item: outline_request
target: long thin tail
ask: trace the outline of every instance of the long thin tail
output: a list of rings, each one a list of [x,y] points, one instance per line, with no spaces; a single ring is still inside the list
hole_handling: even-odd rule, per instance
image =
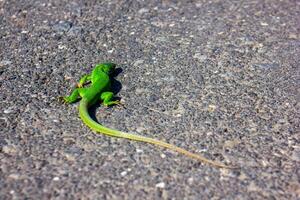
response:
[[[139,141],[152,144],[159,146],[164,147],[171,150],[176,151],[187,156],[212,165],[213,166],[223,168],[234,169],[238,167],[229,166],[207,159],[204,157],[200,155],[192,153],[184,149],[168,143],[154,139],[151,138],[138,135],[124,132],[108,128],[101,125],[94,121],[90,116],[88,112],[88,105],[87,100],[83,99],[80,101],[79,112],[80,116],[84,123],[89,127],[97,132],[100,132],[106,135],[112,136],[115,137],[124,138],[132,140]]]

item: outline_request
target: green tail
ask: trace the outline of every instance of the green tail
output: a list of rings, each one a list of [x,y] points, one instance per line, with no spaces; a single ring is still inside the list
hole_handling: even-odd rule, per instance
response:
[[[178,152],[187,156],[212,165],[216,167],[233,169],[238,167],[236,167],[226,166],[226,165],[207,159],[204,157],[197,154],[192,153],[184,149],[168,143],[154,139],[151,138],[138,135],[124,132],[108,128],[101,125],[94,121],[90,116],[88,112],[88,102],[84,99],[83,98],[80,102],[79,111],[80,117],[86,125],[92,129],[93,130],[97,132],[103,133],[103,134],[115,137],[124,138],[131,140],[143,142],[148,143],[167,148],[168,149]]]

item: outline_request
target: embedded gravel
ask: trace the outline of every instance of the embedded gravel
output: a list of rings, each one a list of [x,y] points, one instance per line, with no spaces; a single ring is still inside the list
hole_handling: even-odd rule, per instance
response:
[[[213,0],[191,1],[129,1],[113,0],[109,1],[57,0],[0,0],[0,132],[0,199],[210,199],[300,199],[300,128],[299,64],[300,60],[300,2],[295,0],[267,0],[231,1]],[[81,75],[89,72],[95,64],[104,61],[112,61],[118,64],[120,71],[115,81],[115,90],[126,107],[95,107],[92,112],[99,122],[109,127],[161,139],[201,154],[208,158],[228,164],[242,166],[239,170],[218,169],[185,157],[176,153],[150,145],[96,134],[84,125],[79,118],[77,104],[66,106],[57,101],[58,96],[69,94]]]

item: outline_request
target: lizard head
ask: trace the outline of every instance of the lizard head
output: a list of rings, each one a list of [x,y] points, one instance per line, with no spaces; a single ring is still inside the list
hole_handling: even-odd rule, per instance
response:
[[[100,63],[102,64],[98,64],[96,67],[100,69],[102,71],[107,74],[110,74],[115,70],[116,64],[112,63]]]

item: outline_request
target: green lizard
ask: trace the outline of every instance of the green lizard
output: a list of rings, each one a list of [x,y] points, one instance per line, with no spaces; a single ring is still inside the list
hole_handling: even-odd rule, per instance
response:
[[[131,140],[144,142],[167,148],[168,149],[178,152],[202,162],[204,162],[216,167],[225,168],[237,168],[235,167],[229,166],[207,159],[204,157],[197,154],[192,153],[184,149],[168,143],[155,139],[134,134],[123,132],[105,127],[99,124],[92,119],[89,114],[88,108],[100,100],[104,106],[118,105],[121,102],[113,99],[114,94],[111,91],[111,75],[114,70],[116,65],[112,63],[102,63],[95,66],[91,74],[83,76],[77,85],[77,88],[72,92],[70,96],[60,97],[61,100],[68,104],[76,102],[80,99],[79,112],[80,117],[85,124],[93,130],[110,136],[129,139]],[[87,87],[83,87],[90,83],[92,83]]]

